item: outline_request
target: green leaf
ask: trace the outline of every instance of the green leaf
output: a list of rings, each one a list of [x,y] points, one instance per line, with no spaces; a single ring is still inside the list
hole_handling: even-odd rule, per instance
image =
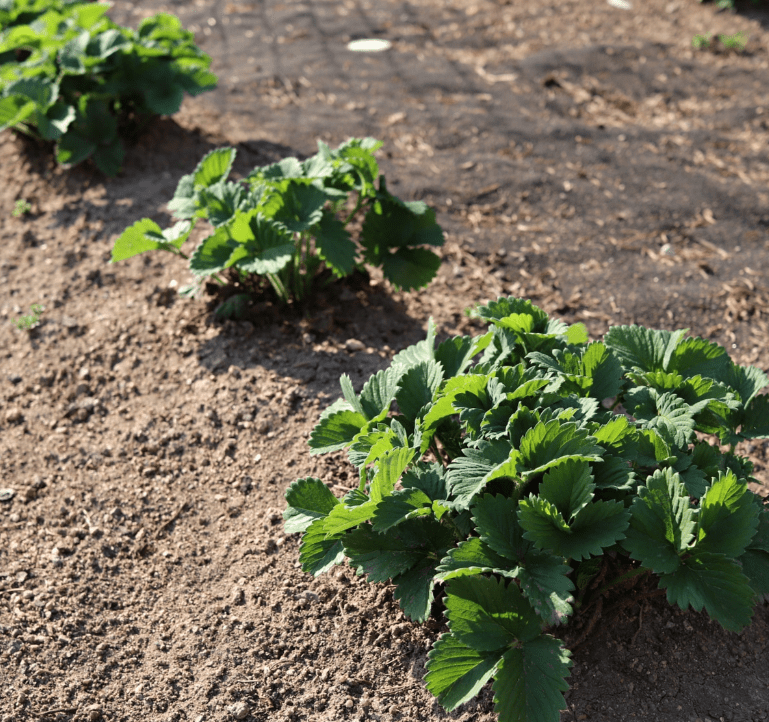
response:
[[[111,262],[121,261],[150,250],[162,249],[166,251],[169,244],[165,241],[162,230],[159,225],[150,219],[146,218],[135,223],[124,231],[116,240],[112,249]]]
[[[372,502],[376,503],[392,493],[401,476],[416,454],[416,449],[401,447],[387,452],[380,457],[377,471],[371,483],[371,496]]]
[[[746,481],[738,479],[732,471],[721,473],[706,492],[700,501],[695,553],[712,552],[736,558],[741,556],[752,540],[758,527],[759,508],[755,501],[755,495],[748,490]]]
[[[433,598],[434,576],[437,565],[436,561],[426,560],[393,580],[396,585],[394,596],[406,616],[415,621],[422,622],[429,616]]]
[[[764,388],[769,384],[769,379],[765,373],[756,367],[731,364],[723,380],[726,385],[736,391],[743,404],[746,405]]]
[[[571,520],[593,499],[593,490],[595,486],[588,462],[571,459],[545,473],[539,489],[539,496],[553,504],[561,513],[565,520]]]
[[[22,95],[13,95],[0,98],[0,131],[17,126],[22,123],[35,114],[37,107],[35,102],[27,97]]]
[[[267,274],[279,273],[290,263],[296,250],[293,237],[283,225],[271,219],[266,218],[256,211],[236,213],[229,232],[234,240],[242,244],[236,255],[229,259],[231,265],[235,265],[246,273]]]
[[[488,334],[480,337],[458,336],[446,340],[439,344],[435,350],[434,359],[443,366],[444,378],[451,379],[464,373],[470,365],[472,358],[485,348],[491,338]]]
[[[696,338],[688,338],[679,343],[670,356],[669,361],[666,365],[666,370],[676,372],[685,377],[693,377],[698,375],[715,379],[719,379],[727,372],[731,362],[725,348],[715,343],[698,337]]]
[[[517,562],[502,556],[495,551],[484,541],[477,537],[471,537],[450,550],[440,563],[436,571],[436,581],[446,581],[457,577],[471,575],[487,573],[494,573],[513,578],[517,576],[518,568]]]
[[[131,41],[117,28],[112,28],[98,34],[90,40],[86,49],[86,54],[91,58],[103,60],[112,55],[119,52],[129,52],[132,45]]]
[[[115,138],[112,142],[106,145],[99,145],[93,153],[93,160],[101,172],[110,177],[116,176],[121,169],[125,153],[122,143],[119,138]]]
[[[207,218],[214,227],[224,225],[232,220],[242,203],[245,190],[241,184],[227,181],[219,181],[206,188],[198,186],[195,193],[195,200],[198,210],[197,215]]]
[[[344,553],[341,535],[333,536],[328,536],[325,529],[326,518],[319,518],[310,525],[302,538],[299,558],[302,570],[314,576],[318,576],[344,560]]]
[[[384,582],[406,572],[425,558],[425,554],[419,542],[410,537],[404,540],[400,534],[378,534],[370,526],[366,525],[352,531],[346,535],[344,543],[346,556],[350,558],[351,565],[357,568],[359,573],[365,573],[368,577],[369,582]]]
[[[58,102],[49,107],[45,114],[38,114],[36,118],[40,135],[46,140],[56,141],[65,133],[76,117],[76,113],[74,107],[62,102]]]
[[[202,241],[195,249],[189,260],[189,268],[195,274],[201,276],[216,274],[228,267],[228,262],[233,252],[238,246],[237,242],[233,240],[225,227],[219,227],[213,234]]]
[[[686,329],[679,330],[674,332],[663,330],[656,330],[634,325],[612,327],[604,337],[603,341],[606,345],[619,359],[626,368],[638,369],[642,372],[662,370],[667,370],[669,361],[675,349],[679,344],[686,333]]]
[[[70,75],[83,75],[86,71],[86,66],[84,62],[84,58],[88,44],[91,36],[89,32],[84,31],[67,42],[58,54],[58,60],[63,73]]]
[[[300,233],[319,223],[323,217],[323,208],[328,199],[327,195],[324,190],[314,185],[309,185],[305,182],[294,181],[290,183],[282,195],[284,203],[280,210],[275,216],[276,220],[280,221],[292,232]]]
[[[193,218],[197,209],[195,190],[195,178],[194,174],[188,174],[181,177],[178,183],[173,199],[168,203],[168,207],[175,217],[182,219],[189,219]]]
[[[520,321],[521,325],[515,328],[529,330],[544,331],[547,325],[548,319],[547,313],[528,300],[510,296],[502,297],[483,306],[476,308],[475,315],[496,325],[506,321],[506,327],[512,327],[513,323],[517,325],[522,316],[528,316],[531,320],[527,323]]]
[[[626,398],[629,411],[644,428],[654,429],[670,444],[683,448],[694,438],[695,421],[688,404],[674,393],[668,392],[661,394],[653,390],[641,387],[630,392]]]
[[[344,224],[330,213],[324,212],[321,218],[315,233],[315,239],[318,253],[338,278],[350,275],[354,271],[357,248]]]
[[[445,605],[450,630],[460,641],[479,651],[493,651],[502,649],[517,640],[526,642],[540,635],[540,621],[514,582],[507,584],[505,580],[480,576],[461,576],[447,583]]]
[[[571,663],[569,650],[564,649],[559,639],[542,635],[525,643],[519,648],[508,650],[504,655],[495,676],[493,687],[496,711],[501,722],[557,722],[561,719],[560,710],[567,709],[563,694],[568,688],[567,679]]]
[[[445,468],[438,462],[428,465],[418,463],[407,470],[401,478],[401,483],[404,488],[413,488],[418,489],[425,493],[432,500],[445,500],[449,498],[449,494]]]
[[[436,361],[432,360],[421,363],[408,369],[400,378],[395,398],[401,412],[408,420],[413,422],[430,402],[443,379],[443,367]]]
[[[619,361],[609,350],[605,344],[596,342],[587,346],[581,360],[583,374],[591,379],[590,394],[601,402],[603,399],[616,397],[621,387],[622,370]]]
[[[557,418],[547,422],[541,422],[525,433],[520,442],[520,463],[525,477],[540,473],[569,459],[588,461],[600,461],[603,449],[594,443],[587,430],[579,428],[577,424],[572,422],[565,423]]]
[[[593,465],[593,469],[594,481],[597,488],[602,489],[613,489],[624,491],[632,489],[636,483],[636,475],[630,466],[628,461],[622,458],[613,456],[609,457],[604,456],[601,464],[600,462]]]
[[[761,395],[754,398],[750,403],[743,413],[741,420],[740,436],[745,439],[769,438],[769,395]]]
[[[370,501],[355,500],[363,502],[351,506],[345,503],[340,504],[334,507],[329,514],[323,521],[326,538],[331,539],[339,538],[346,531],[354,528],[371,519],[376,508],[376,504]]]
[[[487,494],[477,499],[472,508],[473,519],[480,537],[490,548],[507,559],[519,562],[523,559],[530,546],[528,542],[523,539],[523,533],[516,516],[517,502],[513,499],[498,495],[494,496]]]
[[[685,610],[690,606],[696,611],[701,611],[704,606],[710,617],[717,621],[728,631],[738,632],[750,623],[753,612],[753,590],[748,579],[742,572],[738,563],[722,554],[701,552],[685,558],[674,572],[662,575],[660,579],[660,587],[667,589],[667,598],[669,603],[674,604]]]
[[[513,446],[506,440],[502,439],[494,442],[480,441],[477,449],[469,448],[463,448],[463,456],[455,458],[450,464],[448,472],[448,482],[458,508],[467,508],[474,496],[480,492],[494,473],[507,468]]]
[[[435,696],[444,708],[450,711],[474,697],[494,674],[501,656],[500,651],[482,652],[468,646],[451,634],[442,634],[428,655],[427,670],[425,681],[428,691]]]
[[[367,420],[363,415],[349,409],[342,409],[337,407],[331,413],[323,415],[311,434],[309,444],[312,454],[328,453],[346,448],[367,424]]]
[[[213,150],[206,154],[197,166],[192,175],[195,186],[209,187],[221,181],[226,179],[229,174],[236,155],[236,150],[230,147],[226,147]]]
[[[769,595],[769,553],[758,549],[751,549],[749,548],[738,560],[742,567],[742,571],[747,577],[751,586],[757,595]]]
[[[638,494],[630,508],[631,514],[630,525],[621,544],[632,557],[657,574],[673,573],[679,567],[682,555],[693,541],[696,523],[690,505],[688,492],[679,475],[670,469],[657,471],[647,479],[646,484],[638,488]]]
[[[430,514],[432,509],[432,500],[422,490],[414,488],[408,488],[392,492],[391,496],[386,497],[378,504],[373,517],[373,529],[378,532],[385,532],[395,526],[409,519],[419,515]]]
[[[604,549],[624,538],[627,529],[629,514],[622,503],[603,500],[592,502],[583,508],[576,516],[573,522],[569,525],[557,508],[545,499],[532,495],[520,501],[518,515],[521,526],[525,529],[524,537],[532,542],[540,549],[560,556],[578,561],[585,558],[602,554]]]
[[[371,377],[364,385],[360,393],[359,399],[364,416],[370,419],[377,417],[383,412],[389,410],[391,403],[394,399],[401,373],[398,369],[392,367],[379,371]]]
[[[365,416],[365,413],[359,399],[354,390],[351,379],[348,374],[342,374],[340,378],[340,385],[345,399],[350,406],[358,413]]]
[[[287,534],[305,531],[313,521],[328,515],[334,507],[340,503],[339,501],[322,481],[316,478],[309,477],[300,479],[292,483],[286,491],[285,495],[287,507],[283,514],[284,522],[284,529]]]
[[[56,148],[56,154],[57,162],[63,165],[76,165],[84,160],[94,153],[97,147],[96,143],[86,138],[71,130],[70,130],[60,138]]]
[[[381,263],[385,278],[398,288],[407,291],[419,289],[429,284],[435,276],[440,265],[441,261],[440,257],[428,249],[420,248],[399,248],[394,252],[387,252]]]

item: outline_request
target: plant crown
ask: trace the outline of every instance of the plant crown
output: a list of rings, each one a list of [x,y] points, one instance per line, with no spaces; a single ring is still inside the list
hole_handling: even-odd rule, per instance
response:
[[[137,31],[120,27],[104,15],[111,5],[106,3],[59,0],[0,0],[0,130],[12,127],[32,136],[56,143],[56,158],[60,164],[73,165],[91,157],[102,172],[113,177],[120,169],[124,156],[122,137],[134,131],[149,118],[158,115],[172,115],[178,111],[185,92],[195,95],[215,87],[218,78],[209,71],[210,59],[194,43],[193,33],[183,30],[176,16],[161,13],[142,20]]]
[[[111,260],[118,261],[149,250],[159,249],[182,255],[180,249],[198,218],[207,219],[214,231],[199,244],[189,259],[190,270],[199,278],[212,277],[223,283],[218,275],[231,269],[239,283],[255,276],[269,283],[282,303],[306,298],[316,277],[327,268],[336,279],[350,275],[362,261],[382,268],[385,277],[396,286],[409,291],[424,286],[435,276],[441,259],[426,246],[442,246],[444,237],[433,210],[421,201],[404,202],[389,192],[373,153],[382,145],[374,138],[351,139],[333,150],[320,141],[318,154],[302,161],[292,157],[255,169],[242,181],[227,180],[237,151],[232,148],[219,148],[207,154],[193,173],[182,177],[169,207],[179,221],[170,229],[162,230],[154,221],[145,218],[127,229],[115,242]],[[356,244],[347,226],[362,215],[362,227]],[[233,315],[242,296],[231,298]]]
[[[426,686],[449,711],[468,700],[493,678],[496,709],[502,722],[558,722],[571,655],[547,630],[565,623],[575,607],[595,603],[608,588],[655,576],[671,604],[703,610],[730,631],[746,627],[760,595],[769,593],[769,508],[748,488],[753,464],[733,450],[741,440],[769,437],[769,395],[760,395],[768,377],[756,367],[735,365],[721,346],[686,334],[629,325],[611,328],[601,341],[590,343],[583,325],[567,326],[528,301],[509,296],[476,309],[491,328],[484,335],[452,337],[436,346],[432,321],[426,339],[400,352],[356,394],[348,376],[341,376],[343,397],[324,411],[309,440],[313,455],[345,449],[361,477],[359,485],[340,500],[317,478],[298,479],[286,491],[285,531],[303,533],[299,558],[304,570],[317,576],[345,559],[372,582],[392,580],[401,608],[413,620],[424,621],[439,588],[449,627],[430,651]]]

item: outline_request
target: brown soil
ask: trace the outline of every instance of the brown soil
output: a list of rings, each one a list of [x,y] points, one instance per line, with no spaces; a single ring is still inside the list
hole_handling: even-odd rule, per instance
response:
[[[357,388],[397,350],[420,339],[431,315],[445,334],[477,329],[463,309],[501,294],[525,296],[570,322],[584,321],[594,336],[619,323],[686,328],[726,345],[738,361],[769,367],[769,14],[750,5],[744,14],[722,13],[691,0],[634,0],[630,11],[598,1],[524,3],[482,0],[356,0],[143,2],[117,2],[111,15],[126,25],[162,9],[178,14],[213,59],[222,84],[216,92],[186,102],[178,117],[156,123],[131,150],[120,178],[106,180],[88,165],[68,172],[53,167],[47,152],[7,132],[0,136],[0,330],[0,486],[14,490],[12,500],[0,502],[0,720],[96,721],[323,720],[493,720],[489,692],[449,715],[423,689],[424,662],[443,620],[420,626],[406,622],[386,585],[368,586],[346,569],[314,580],[297,568],[298,539],[282,533],[283,491],[297,476],[318,475],[341,493],[353,479],[343,457],[310,457],[305,441],[321,409],[338,395],[337,376],[349,372]],[[237,144],[239,173],[289,154],[311,154],[318,137],[332,144],[367,133],[385,141],[381,164],[395,193],[434,204],[448,236],[440,277],[424,292],[402,296],[375,279],[341,286],[303,320],[266,313],[250,322],[214,324],[207,300],[181,301],[169,286],[189,280],[183,261],[154,255],[108,266],[115,235],[144,215],[164,223],[175,184],[213,146]],[[594,632],[576,648],[565,720],[755,721],[769,719],[769,607],[758,606],[753,624],[740,635],[726,633],[701,614],[670,609],[658,596],[623,603],[608,599],[600,618],[577,617],[564,633],[573,646],[594,620]],[[745,54],[691,50],[693,34],[747,33]],[[742,449],[755,461],[758,493],[769,492],[768,444],[755,442]],[[392,51],[357,56],[344,49],[349,38],[374,36],[393,40]],[[36,302],[46,306],[39,329],[27,334],[9,323]],[[29,215],[11,215],[19,197],[32,203]]]

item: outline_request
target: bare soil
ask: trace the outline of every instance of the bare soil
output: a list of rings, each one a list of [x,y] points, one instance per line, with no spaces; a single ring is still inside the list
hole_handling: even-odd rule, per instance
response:
[[[504,293],[527,297],[569,322],[584,321],[595,337],[621,322],[690,330],[727,346],[736,360],[769,370],[769,17],[766,7],[749,5],[736,14],[690,0],[634,0],[630,10],[597,0],[527,3],[480,0],[355,0],[117,2],[110,14],[125,25],[161,10],[177,13],[212,58],[221,83],[216,92],[186,101],[178,116],[155,123],[131,149],[121,176],[109,180],[87,165],[68,171],[53,167],[49,151],[7,132],[0,136],[0,472],[13,498],[0,502],[0,721],[284,721],[445,720],[484,722],[495,719],[488,691],[450,715],[422,687],[427,652],[443,626],[440,617],[421,627],[404,620],[387,585],[370,586],[345,569],[315,580],[297,568],[298,538],[282,533],[283,492],[296,477],[317,475],[342,494],[354,477],[342,456],[310,457],[305,441],[321,410],[338,396],[337,377],[348,372],[357,387],[400,349],[420,339],[431,315],[445,335],[479,329],[463,310]],[[190,280],[183,261],[154,255],[108,266],[113,239],[144,215],[164,223],[176,182],[213,146],[236,145],[238,173],[292,154],[312,154],[318,138],[335,145],[349,136],[373,135],[385,141],[380,163],[395,193],[432,203],[448,236],[439,277],[426,291],[397,294],[375,275],[338,286],[302,316],[263,306],[251,321],[214,323],[210,299],[180,300],[172,287]],[[742,635],[726,633],[701,614],[673,609],[657,596],[607,599],[600,616],[576,617],[563,633],[575,659],[563,721],[755,722],[769,718],[769,608],[763,603]],[[745,53],[692,50],[692,35],[742,32],[749,38]],[[742,449],[755,462],[756,492],[769,494],[768,446],[755,442]],[[389,38],[393,49],[379,54],[352,54],[345,43],[359,37]],[[40,326],[30,334],[10,324],[37,302],[45,306]],[[13,217],[17,198],[31,203],[29,214]]]

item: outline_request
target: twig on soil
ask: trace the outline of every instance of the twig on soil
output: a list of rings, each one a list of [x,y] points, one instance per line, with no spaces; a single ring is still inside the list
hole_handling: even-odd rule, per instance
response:
[[[595,611],[586,627],[577,639],[577,640],[569,645],[571,650],[575,649],[583,643],[592,632],[599,618],[600,618],[603,606],[603,598],[602,596],[597,599],[595,606]]]
[[[79,708],[52,708],[54,709],[46,710],[41,712],[37,712],[30,710],[29,712],[32,716],[37,717],[43,717],[50,716],[58,714],[76,714]]]
[[[639,623],[638,628],[632,637],[630,646],[632,647],[635,643],[636,639],[640,633],[642,628],[644,604],[640,609],[639,614]]]
[[[155,536],[158,537],[179,518],[181,514],[189,508],[187,502],[185,501],[170,518],[163,523],[159,528]]]

